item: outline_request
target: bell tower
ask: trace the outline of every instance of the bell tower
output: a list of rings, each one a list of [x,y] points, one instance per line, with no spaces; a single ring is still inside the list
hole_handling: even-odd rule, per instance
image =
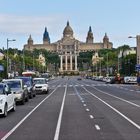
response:
[[[43,36],[43,44],[50,44],[50,39],[49,34],[46,27],[45,26],[45,30]]]
[[[105,33],[105,35],[103,39],[103,47],[105,48],[109,48],[109,39],[107,35],[107,33]]]
[[[30,35],[27,42],[29,46],[33,45],[33,40],[31,36],[32,35]]]
[[[93,41],[94,39],[91,27],[90,25],[89,30],[87,34],[86,43],[91,44],[93,44]]]

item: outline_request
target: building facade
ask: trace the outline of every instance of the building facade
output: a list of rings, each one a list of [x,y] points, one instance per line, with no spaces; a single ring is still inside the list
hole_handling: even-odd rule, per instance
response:
[[[74,33],[68,21],[67,24],[63,31],[63,37],[59,40],[57,42],[51,43],[50,40],[49,34],[46,27],[43,36],[43,44],[34,44],[33,40],[30,34],[27,44],[24,45],[24,49],[29,51],[33,51],[35,49],[45,49],[48,51],[58,53],[58,54],[60,58],[60,64],[59,73],[78,73],[77,60],[77,58],[79,54],[79,52],[93,51],[101,49],[110,49],[114,46],[113,45],[110,41],[109,43],[109,39],[106,33],[105,32],[105,36],[103,38],[103,42],[97,43],[94,42],[94,38],[93,33],[91,27],[89,27],[89,30],[87,34],[86,41],[87,42],[83,42],[78,40],[74,38]]]

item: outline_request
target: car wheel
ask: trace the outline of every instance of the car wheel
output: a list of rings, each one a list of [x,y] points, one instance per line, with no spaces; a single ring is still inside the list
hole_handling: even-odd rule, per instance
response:
[[[6,117],[8,113],[7,109],[8,111],[8,107],[6,103],[5,105],[4,109],[4,113],[3,116]]]
[[[33,98],[33,94],[31,93],[29,97],[31,100]]]
[[[36,97],[36,93],[34,93],[33,97]]]
[[[30,101],[29,100],[29,96],[26,97],[26,102]]]
[[[46,94],[50,93],[49,92],[49,90],[47,88]]]
[[[14,101],[12,110],[11,111],[15,112],[16,108],[16,102]]]
[[[26,104],[25,103],[25,98],[23,98],[21,102],[22,105]]]

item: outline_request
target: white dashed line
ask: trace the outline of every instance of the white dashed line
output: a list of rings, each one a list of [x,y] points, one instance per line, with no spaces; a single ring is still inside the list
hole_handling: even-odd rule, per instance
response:
[[[129,91],[133,91],[135,90],[131,90]]]
[[[86,111],[89,112],[90,111],[87,107]]]
[[[93,115],[89,115],[92,120],[94,118]]]
[[[89,86],[91,85],[87,85],[85,86]]]
[[[100,129],[99,125],[95,125],[96,130],[100,130]]]
[[[88,106],[85,104],[83,104],[83,106]]]
[[[140,91],[135,91],[139,93]]]
[[[100,98],[86,89],[87,88],[84,88],[87,92],[100,101],[113,110],[125,119],[130,123],[136,127],[136,128],[140,130],[140,125],[136,123],[122,113],[118,110],[105,101]],[[139,107],[140,107],[140,106],[135,104],[135,107],[136,106]],[[102,92],[101,89],[100,91]],[[122,98],[121,100],[123,100]],[[133,104],[134,105],[133,103],[130,104]],[[105,92],[104,91],[104,93],[105,93]],[[106,94],[107,94],[107,93],[106,92]],[[116,98],[117,98],[117,97],[116,96]],[[125,102],[126,102],[126,101],[125,100]]]

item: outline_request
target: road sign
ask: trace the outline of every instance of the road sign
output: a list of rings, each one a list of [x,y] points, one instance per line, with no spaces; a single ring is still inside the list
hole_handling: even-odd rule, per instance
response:
[[[140,71],[140,64],[136,64],[138,65],[135,65],[135,69],[138,71]]]

